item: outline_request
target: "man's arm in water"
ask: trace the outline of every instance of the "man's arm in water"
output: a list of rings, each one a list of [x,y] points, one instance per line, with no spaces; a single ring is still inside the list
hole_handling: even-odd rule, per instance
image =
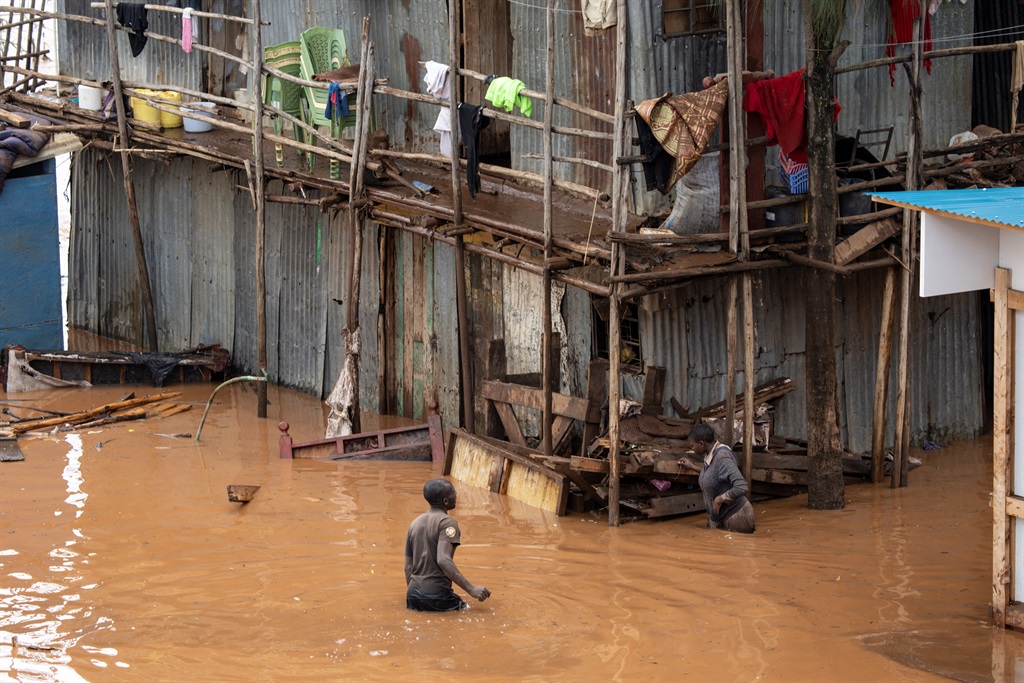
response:
[[[464,577],[455,564],[453,557],[455,547],[443,536],[438,540],[437,551],[437,564],[442,571],[452,582],[457,584],[472,597],[480,601],[486,600],[490,596],[490,592],[486,587],[475,586]]]

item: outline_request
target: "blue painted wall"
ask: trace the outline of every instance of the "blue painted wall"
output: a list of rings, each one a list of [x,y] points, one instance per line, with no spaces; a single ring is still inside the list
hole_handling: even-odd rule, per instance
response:
[[[8,178],[0,195],[0,348],[11,343],[35,349],[63,349],[57,204],[54,160],[49,160],[18,169]]]

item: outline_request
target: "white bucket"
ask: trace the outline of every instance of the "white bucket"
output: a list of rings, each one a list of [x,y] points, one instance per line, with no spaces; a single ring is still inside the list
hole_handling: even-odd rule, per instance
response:
[[[102,108],[102,104],[103,96],[106,91],[96,87],[80,84],[78,88],[79,109],[98,111]]]
[[[215,103],[209,102],[195,102],[181,108],[183,119],[183,124],[186,132],[200,133],[212,130],[213,126],[207,119],[214,115]]]

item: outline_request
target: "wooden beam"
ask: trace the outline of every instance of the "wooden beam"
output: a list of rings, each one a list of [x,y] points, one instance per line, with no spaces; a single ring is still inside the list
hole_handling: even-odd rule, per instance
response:
[[[872,249],[891,237],[895,236],[900,231],[900,224],[894,219],[888,218],[883,220],[870,223],[846,239],[836,245],[834,256],[835,265],[844,266]]]
[[[644,374],[644,383],[642,401],[642,413],[648,415],[661,415],[663,412],[663,398],[666,372],[666,368],[658,366],[646,366]]]
[[[483,382],[481,389],[481,396],[492,401],[501,402],[538,410],[543,409],[543,391],[535,388],[488,380]],[[563,415],[576,420],[591,421],[599,414],[587,399],[580,398],[559,394],[552,394],[552,411],[554,415]]]
[[[1009,289],[1006,294],[1007,298],[1007,305],[1009,309],[1016,311],[1024,311],[1024,291]],[[995,290],[990,288],[990,301],[995,302]]]
[[[892,355],[893,327],[895,319],[895,305],[897,272],[896,268],[888,268],[886,274],[883,295],[875,379],[873,414],[871,482],[878,483],[884,480],[886,423],[888,412],[889,382]]]
[[[995,272],[995,299],[993,341],[994,345],[993,368],[993,471],[992,506],[993,516],[992,612],[994,624],[1004,629],[1006,625],[1006,612],[1009,601],[1008,586],[1012,583],[1013,577],[1010,534],[1011,526],[1008,522],[1007,513],[1011,503],[1007,502],[1010,480],[1013,416],[1013,378],[1010,370],[1013,362],[1012,334],[1012,318],[1008,304],[1008,294],[1012,271],[998,267]]]
[[[756,372],[755,361],[755,339],[754,308],[752,286],[752,274],[745,273],[741,276],[743,299],[744,323],[744,399],[743,407],[744,413],[743,451],[741,463],[743,474],[749,485],[751,479],[751,475],[754,433],[755,388],[754,384]]]

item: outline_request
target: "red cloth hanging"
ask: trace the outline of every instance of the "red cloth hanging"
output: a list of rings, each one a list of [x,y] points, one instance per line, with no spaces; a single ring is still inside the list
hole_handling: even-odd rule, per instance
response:
[[[890,57],[896,57],[896,44],[912,42],[913,38],[913,22],[920,16],[921,10],[920,0],[890,0],[891,22],[886,48],[886,54]],[[929,15],[925,12],[923,27],[924,51],[932,50],[930,19]],[[891,64],[889,68],[891,84],[894,88],[896,64]],[[925,59],[923,63],[928,74],[931,74],[931,59]]]
[[[746,85],[743,110],[761,115],[769,146],[777,144],[793,160],[799,163],[807,163],[806,142],[804,68],[779,77],[763,80],[753,81]],[[837,121],[841,107],[837,99],[835,105],[835,117]]]

